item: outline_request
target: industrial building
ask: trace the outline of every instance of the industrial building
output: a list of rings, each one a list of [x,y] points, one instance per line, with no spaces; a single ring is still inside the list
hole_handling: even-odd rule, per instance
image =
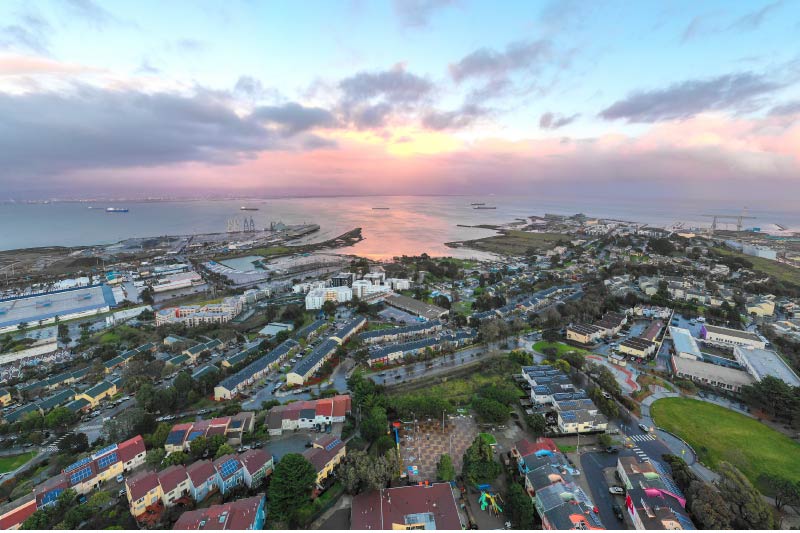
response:
[[[96,285],[82,286],[44,293],[23,295],[0,299],[0,333],[16,331],[20,324],[37,325],[51,324],[55,322],[57,317],[60,321],[65,321],[107,312],[117,304],[111,287],[104,284]]]
[[[737,345],[734,349],[734,356],[737,362],[742,365],[749,374],[759,381],[763,380],[765,377],[770,376],[780,379],[792,387],[800,387],[800,379],[797,375],[781,356],[777,352],[770,350]]]

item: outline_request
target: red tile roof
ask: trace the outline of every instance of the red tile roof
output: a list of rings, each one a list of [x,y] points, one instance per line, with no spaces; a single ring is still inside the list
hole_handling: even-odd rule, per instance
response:
[[[271,457],[269,453],[262,449],[250,449],[239,455],[240,460],[249,474],[251,475],[268,463]]]
[[[175,465],[169,467],[158,474],[159,483],[161,484],[162,490],[166,493],[170,492],[187,479],[187,475],[186,468],[182,465]]]
[[[209,508],[186,512],[178,519],[173,528],[175,530],[244,530],[253,528],[258,510],[265,496],[261,494],[254,497],[234,501],[226,504],[214,505]]]
[[[344,416],[351,411],[351,397],[348,395],[340,395],[333,397],[333,417],[339,417]]]
[[[200,486],[215,475],[215,470],[211,461],[209,460],[205,460],[201,461],[198,461],[187,467],[187,473],[191,480],[192,484],[196,487]]]
[[[436,530],[461,530],[462,527],[452,489],[448,483],[439,483],[428,486],[407,486],[363,493],[353,497],[351,512],[351,529],[356,530],[393,529],[393,524],[406,525],[406,517],[410,515],[429,514],[435,524]]]
[[[118,449],[119,457],[122,462],[127,462],[131,460],[141,453],[145,453],[146,451],[145,444],[141,436],[137,434],[137,436],[119,444]]]
[[[23,503],[20,501],[20,505],[0,516],[0,529],[4,530],[8,530],[19,527],[22,523],[36,511],[36,499],[31,499]]]
[[[159,479],[157,474],[152,471],[143,471],[127,479],[126,482],[131,497],[131,501],[136,501],[143,497],[159,485]]]
[[[332,416],[333,406],[333,400],[331,399],[318,400],[316,406],[316,416]]]

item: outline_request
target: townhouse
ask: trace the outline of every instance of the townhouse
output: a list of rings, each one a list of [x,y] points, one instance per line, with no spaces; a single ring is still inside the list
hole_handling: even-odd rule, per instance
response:
[[[401,327],[388,328],[369,331],[360,334],[359,337],[363,343],[368,344],[387,342],[394,342],[404,339],[413,338],[422,335],[429,334],[441,331],[442,327],[441,321],[437,320],[433,320],[424,323]]]
[[[223,379],[214,389],[214,397],[216,401],[233,399],[245,388],[266,376],[269,372],[275,370],[301,346],[293,339],[287,339],[264,356],[259,358],[234,374]]]
[[[357,530],[459,530],[466,529],[468,520],[460,514],[450,483],[434,483],[429,485],[415,485],[376,490],[359,494],[353,498],[351,509],[351,530]]]
[[[102,400],[114,396],[117,392],[117,385],[109,381],[102,381],[89,389],[75,396],[75,400],[86,400],[90,408],[96,408]]]
[[[266,516],[266,499],[264,493],[256,496],[210,507],[184,512],[179,518],[172,529],[176,530],[259,530],[263,529]]]
[[[332,337],[327,339],[320,344],[308,355],[296,364],[292,370],[286,374],[286,382],[290,385],[302,385],[317,373],[328,360],[335,354],[341,343]]]
[[[342,462],[346,455],[346,447],[339,437],[333,436],[328,436],[314,442],[311,448],[304,451],[303,455],[314,467],[317,473],[316,484],[318,490],[324,490],[326,482],[332,473],[335,467]]]
[[[351,397],[347,395],[338,395],[331,398],[307,401],[300,401],[273,407],[268,413],[266,420],[266,424],[270,435],[275,436],[280,435],[285,431],[300,429],[321,429],[330,424],[338,422],[344,422],[346,416],[351,410]]]
[[[459,331],[452,333],[440,334],[436,336],[401,343],[378,347],[374,347],[369,350],[367,362],[370,367],[379,364],[390,364],[405,357],[419,355],[429,349],[436,352],[440,351],[448,347],[453,348],[474,342],[477,336],[475,331]]]
[[[202,420],[195,422],[181,423],[173,426],[165,442],[165,449],[168,454],[180,451],[188,451],[193,440],[201,436],[209,438],[215,435],[222,435],[226,437],[228,443],[234,445],[240,444],[244,433],[253,431],[254,425],[254,412],[242,412],[232,417],[221,417],[208,420]]]
[[[641,462],[638,458],[631,456],[622,456],[617,459],[616,473],[626,491],[624,507],[637,530],[692,530],[696,528],[685,511],[686,500],[684,496],[659,463],[654,461]]]

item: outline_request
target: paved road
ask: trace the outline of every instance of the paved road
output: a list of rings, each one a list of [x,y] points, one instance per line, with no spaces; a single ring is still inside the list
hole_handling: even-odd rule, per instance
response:
[[[440,373],[449,371],[456,367],[482,359],[489,356],[490,352],[485,346],[479,345],[455,353],[455,354],[442,356],[428,361],[415,363],[376,373],[370,374],[368,377],[378,384],[392,385],[422,378],[428,378]]]
[[[591,491],[592,501],[598,507],[600,516],[604,526],[608,529],[625,529],[624,523],[617,519],[612,509],[614,502],[624,508],[624,501],[620,498],[610,494],[603,470],[607,468],[615,467],[618,455],[599,452],[590,452],[581,454],[580,459],[581,470]]]

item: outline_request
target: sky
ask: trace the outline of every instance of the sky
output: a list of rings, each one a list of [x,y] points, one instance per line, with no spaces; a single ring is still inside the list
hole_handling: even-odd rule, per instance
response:
[[[800,197],[800,2],[792,1],[523,1],[441,0],[305,2],[238,0],[221,1],[5,0],[0,5],[0,198],[8,198],[383,194],[531,194],[554,191],[583,195],[715,197],[738,202],[789,205]]]

